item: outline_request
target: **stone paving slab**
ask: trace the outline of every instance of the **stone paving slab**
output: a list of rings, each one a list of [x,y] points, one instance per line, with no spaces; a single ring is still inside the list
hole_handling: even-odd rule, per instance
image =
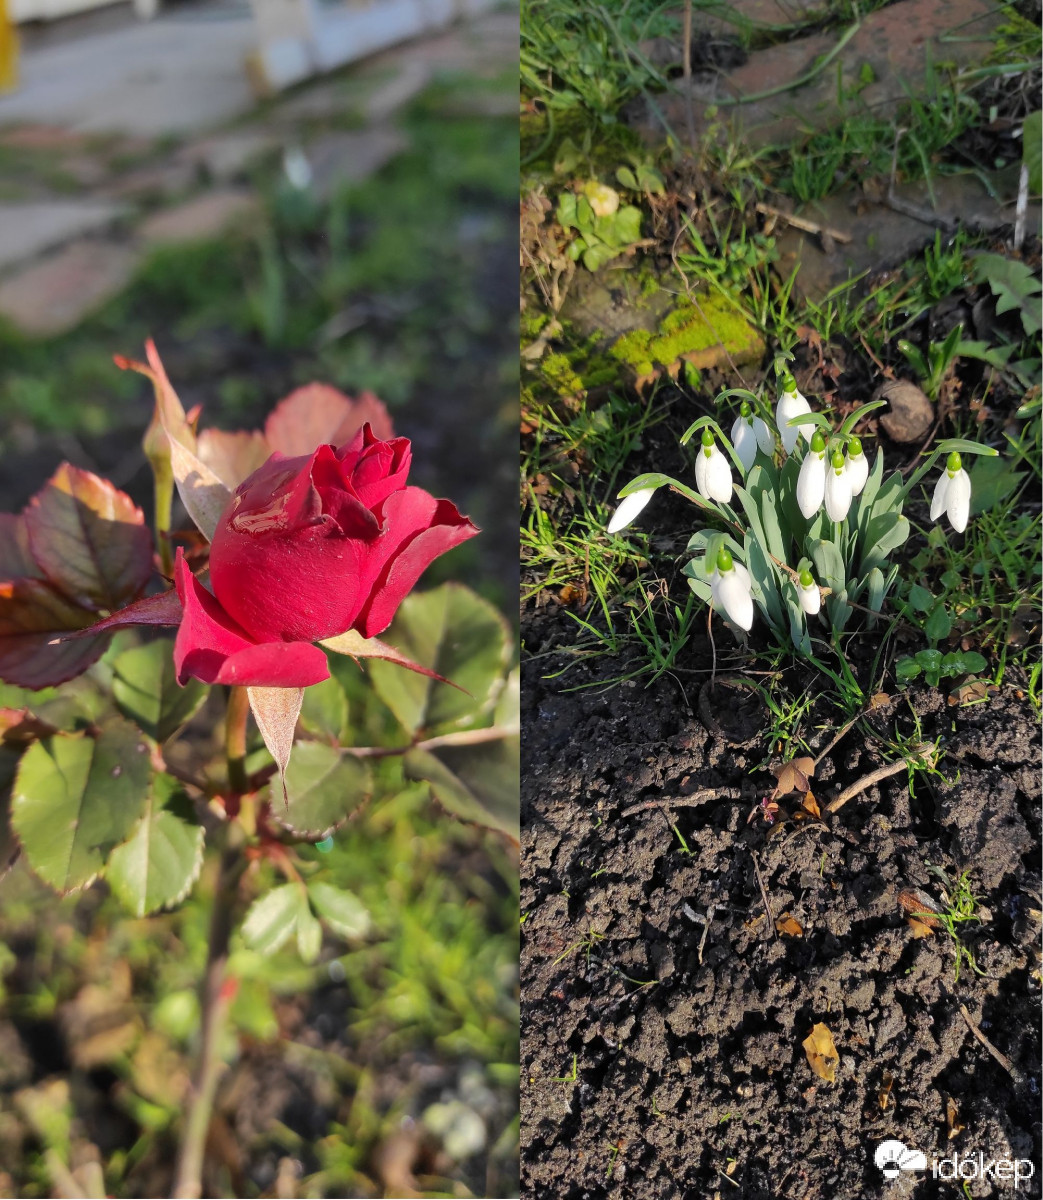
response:
[[[325,200],[342,187],[360,182],[370,176],[408,147],[408,138],[395,128],[373,128],[357,131],[327,133],[314,140],[307,148],[306,154],[312,171],[312,190],[319,199]]]
[[[937,210],[933,209],[930,191],[922,180],[897,186],[896,198],[920,210],[925,218],[936,215],[939,225],[899,212],[882,203],[867,204],[855,193],[834,195],[801,209],[801,215],[851,237],[850,243],[824,246],[819,237],[779,223],[776,235],[779,273],[786,278],[798,263],[797,288],[811,300],[819,300],[837,286],[855,276],[896,266],[921,251],[940,225],[992,228],[998,223],[1014,223],[1018,169],[995,173],[990,179],[991,192],[976,175],[967,174],[934,179]],[[1040,232],[1040,204],[1029,205],[1028,228]]]
[[[202,240],[216,236],[235,222],[239,223],[255,214],[259,208],[259,199],[249,192],[232,189],[211,191],[156,213],[145,219],[138,228],[137,232],[142,241],[150,245]]]
[[[135,247],[105,240],[84,238],[75,241],[56,253],[30,265],[0,282],[0,314],[27,334],[38,337],[53,336],[71,329],[87,315],[123,290],[131,280],[141,260],[141,251]]]
[[[693,87],[693,107],[698,129],[706,129],[708,107],[720,105],[717,119],[726,118],[753,148],[788,144],[806,133],[835,126],[851,115],[868,111],[887,119],[911,93],[923,93],[930,63],[951,62],[961,65],[979,63],[992,45],[989,35],[1002,18],[991,0],[904,0],[869,15],[833,61],[804,86],[788,87],[809,72],[840,41],[840,31],[818,34],[755,51],[743,65],[717,77],[711,85]],[[679,136],[686,127],[687,105],[683,95],[657,97],[657,105]],[[646,137],[662,142],[662,126],[643,104],[633,105],[629,112],[631,122]],[[838,63],[843,93],[851,97],[845,104],[838,103]],[[957,32],[953,40],[942,41],[949,32]],[[867,72],[873,82],[861,83]]]
[[[126,211],[123,207],[104,200],[89,199],[85,200],[49,201],[0,204],[0,270],[31,257],[77,236],[108,227]]]

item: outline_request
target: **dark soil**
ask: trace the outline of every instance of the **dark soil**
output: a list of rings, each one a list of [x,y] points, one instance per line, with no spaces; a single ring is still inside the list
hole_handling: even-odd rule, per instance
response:
[[[918,775],[911,795],[904,772],[868,789],[823,823],[746,820],[775,782],[757,763],[762,750],[737,750],[703,727],[696,698],[710,661],[700,644],[676,678],[565,693],[562,688],[618,676],[625,665],[606,657],[576,665],[560,680],[546,678],[570,660],[557,650],[574,642],[573,623],[545,608],[522,631],[531,657],[524,667],[523,855],[523,1193],[535,1197],[826,1197],[956,1195],[955,1187],[914,1171],[887,1185],[871,1159],[877,1143],[892,1137],[939,1159],[957,1152],[1034,1160],[1039,1191],[1039,924],[1039,727],[1028,699],[1006,686],[986,705],[953,709],[936,689],[909,690],[867,717],[882,733],[920,718],[925,739],[943,738],[942,778]],[[914,886],[939,899],[939,881],[926,864],[969,873],[982,918],[960,931],[982,973],[963,968],[955,982],[953,944],[943,930],[918,940],[907,925],[897,893]],[[812,785],[822,804],[883,761],[856,725],[821,761]],[[813,1075],[801,1044],[818,1022],[828,1025],[841,1058],[833,1085]],[[788,912],[804,930],[801,936],[778,935],[765,915],[756,862],[773,918]],[[1012,1077],[971,1034],[960,1005],[1013,1066]],[[837,732],[827,726],[808,736],[817,754]],[[951,1097],[962,1132],[950,1139],[945,1109]],[[970,1183],[971,1196],[994,1195],[996,1184]],[[790,812],[799,797],[779,801]]]

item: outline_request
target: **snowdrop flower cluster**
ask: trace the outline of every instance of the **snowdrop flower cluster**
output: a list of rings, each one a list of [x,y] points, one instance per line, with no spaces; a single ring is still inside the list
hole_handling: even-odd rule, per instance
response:
[[[872,467],[853,428],[869,412],[885,403],[880,399],[856,408],[837,428],[800,393],[789,371],[782,371],[774,412],[776,431],[757,410],[766,411],[757,396],[741,388],[725,391],[718,401],[737,396],[742,401],[727,438],[713,417],[700,418],[684,433],[682,445],[699,433],[694,465],[694,485],[655,472],[632,481],[607,528],[611,534],[626,528],[644,509],[660,486],[669,485],[698,507],[711,527],[695,531],[687,549],[696,556],[682,569],[694,591],[741,631],[750,631],[757,609],[778,639],[806,656],[812,653],[809,619],[823,620],[837,635],[857,610],[873,623],[899,573],[889,556],[909,537],[910,525],[903,513],[904,502],[940,455],[949,455],[935,486],[929,515],[935,521],[945,512],[954,530],[961,533],[968,523],[971,483],[959,453],[996,454],[995,450],[960,439],[943,440],[908,481],[897,470],[885,479],[883,454],[878,450]]]

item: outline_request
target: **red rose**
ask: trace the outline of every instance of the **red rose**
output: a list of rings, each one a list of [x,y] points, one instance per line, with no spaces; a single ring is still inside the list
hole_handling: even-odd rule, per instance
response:
[[[379,440],[366,425],[352,441],[338,449],[324,444],[310,455],[288,458],[276,453],[237,488],[215,531],[210,550],[211,594],[193,577],[179,550],[174,579],[184,612],[173,652],[180,683],[192,675],[206,682],[280,687],[305,687],[329,677],[325,653],[310,643],[355,629],[368,639],[384,631],[425,568],[439,555],[479,532],[448,500],[437,500],[419,488],[406,486],[411,457],[408,439]]]

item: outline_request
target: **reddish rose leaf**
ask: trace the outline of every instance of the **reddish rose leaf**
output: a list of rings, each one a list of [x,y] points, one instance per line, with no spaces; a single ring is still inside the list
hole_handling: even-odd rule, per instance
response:
[[[42,574],[32,557],[24,515],[0,513],[0,580],[12,580],[22,578],[42,578]]]
[[[92,473],[64,462],[44,488],[32,498],[24,513],[31,556],[53,584],[82,607],[112,610],[129,600],[144,588],[151,572],[151,538],[140,509],[124,493]]]
[[[248,697],[253,715],[267,747],[278,767],[285,806],[290,806],[285,776],[292,750],[295,730],[302,705],[304,692],[302,688],[262,687],[248,687]]]
[[[75,605],[48,583],[40,580],[21,579],[0,584],[0,679],[19,686],[35,689],[59,684],[81,673],[102,655],[108,640],[107,635],[63,642],[59,647],[52,644],[58,635],[81,628],[94,614]]]
[[[227,432],[210,428],[199,435],[197,448],[198,458],[225,484],[232,490],[266,462],[272,454],[263,434],[258,431]]]
[[[146,453],[153,458],[162,455],[161,440],[155,426],[157,419],[169,442],[171,467],[180,496],[191,518],[209,542],[220,516],[230,499],[230,489],[197,454],[197,440],[191,415],[187,415],[167,376],[153,341],[149,339],[146,343],[147,365],[117,355],[114,360],[117,366],[139,372],[151,380],[155,389],[156,405],[155,416],[145,438]]]
[[[265,423],[265,435],[270,449],[291,457],[311,454],[319,445],[330,444],[338,447],[350,441],[367,421],[377,439],[388,440],[394,436],[391,420],[383,403],[373,393],[365,392],[353,398],[326,384],[312,383],[297,389],[278,404]]]
[[[54,644],[72,639],[92,636],[134,626],[178,626],[184,613],[175,589],[157,595],[143,598],[117,611],[107,618],[81,629],[53,638]]]
[[[145,343],[147,364],[118,355],[114,356],[115,365],[121,369],[135,371],[147,377],[153,384],[156,402],[156,417],[149,432],[155,437],[154,425],[157,418],[167,436],[194,450],[196,442],[195,433],[179,399],[168,378],[153,340],[149,338]]]
[[[53,735],[58,731],[56,727],[39,718],[28,709],[0,708],[0,741],[7,745],[26,745],[37,739]]]
[[[323,640],[319,644],[327,649],[356,659],[375,658],[386,660],[415,672],[451,686],[462,692],[466,691],[448,679],[410,659],[400,651],[376,638],[364,638],[358,631],[350,630],[345,633],[335,637]]]

